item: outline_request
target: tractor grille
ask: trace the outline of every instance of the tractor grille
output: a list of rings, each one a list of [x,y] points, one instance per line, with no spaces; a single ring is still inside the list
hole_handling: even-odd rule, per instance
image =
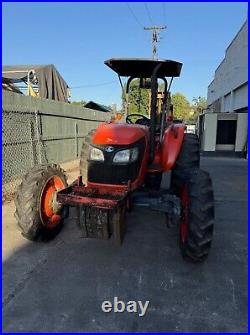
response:
[[[105,162],[88,161],[88,181],[91,182],[105,184],[114,184],[118,185],[127,184],[129,180],[132,182],[138,177],[145,148],[145,139],[143,138],[137,142],[132,145],[127,146],[113,145],[114,149],[113,153],[108,153],[104,151],[105,147],[103,146],[98,146],[98,148],[103,150],[105,159]],[[116,152],[122,150],[128,149],[138,147],[139,151],[139,155],[137,160],[132,163],[113,163],[113,158]]]

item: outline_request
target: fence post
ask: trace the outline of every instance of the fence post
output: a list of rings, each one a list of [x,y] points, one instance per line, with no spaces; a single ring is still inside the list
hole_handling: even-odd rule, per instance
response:
[[[38,160],[41,165],[42,163],[42,149],[41,132],[41,127],[39,115],[39,111],[37,110],[35,110],[35,120],[36,130],[37,144],[36,149],[37,147]]]
[[[36,156],[36,144],[34,140],[34,132],[35,134],[34,127],[34,121],[31,119],[29,123],[30,127],[30,136],[31,152],[31,166],[32,168],[35,164],[36,166],[37,161]]]
[[[75,123],[75,144],[76,158],[78,158],[78,125],[76,121]]]

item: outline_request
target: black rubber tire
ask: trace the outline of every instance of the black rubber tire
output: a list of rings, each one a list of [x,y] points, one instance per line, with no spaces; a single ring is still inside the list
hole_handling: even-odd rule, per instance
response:
[[[87,161],[89,153],[89,148],[91,143],[91,139],[94,133],[95,133],[95,129],[92,130],[88,132],[88,133],[83,139],[82,147],[80,155],[80,175],[84,177],[87,177]]]
[[[53,164],[47,165],[36,165],[24,176],[21,183],[17,189],[14,201],[16,207],[15,216],[18,225],[21,230],[23,236],[28,239],[34,241],[39,240],[48,241],[55,237],[60,231],[63,224],[63,220],[68,214],[68,206],[62,206],[61,213],[62,218],[58,224],[52,229],[48,229],[43,225],[40,214],[40,200],[43,189],[48,179],[55,175],[60,177],[66,188],[67,186],[67,180],[63,170],[61,169],[59,165]]]
[[[214,224],[214,199],[212,182],[208,173],[200,169],[196,169],[191,173],[190,178],[186,184],[189,198],[188,220],[186,240],[183,242],[179,233],[179,237],[181,251],[184,258],[193,262],[200,262],[206,259],[207,256],[211,247]]]
[[[185,133],[184,136],[182,147],[174,167],[173,167],[171,175],[171,188],[174,194],[179,195],[180,193],[180,189],[184,182],[188,179],[191,172],[196,168],[200,168],[200,148],[199,139],[197,135],[188,133]]]

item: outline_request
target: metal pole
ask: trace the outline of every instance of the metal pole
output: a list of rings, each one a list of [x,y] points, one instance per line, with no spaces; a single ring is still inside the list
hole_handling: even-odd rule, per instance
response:
[[[168,27],[164,26],[154,26],[150,27],[144,27],[144,30],[147,30],[152,31],[152,58],[156,60],[158,59],[157,48],[157,44],[159,41],[159,37],[160,31],[164,30]]]
[[[150,128],[150,163],[152,163],[154,159],[155,149],[155,140],[156,122],[156,117],[157,97],[157,91],[158,87],[157,78],[157,74],[162,64],[160,62],[155,68],[152,74],[151,79],[151,109]]]
[[[75,144],[76,158],[78,158],[78,125],[75,121]]]
[[[37,110],[35,110],[35,124],[37,140],[37,150],[38,160],[41,165],[42,163],[42,149],[41,132],[41,128],[40,124],[39,111]]]
[[[29,124],[30,126],[30,136],[31,152],[31,167],[35,166],[37,162],[36,155],[36,150],[35,146],[36,146],[34,142],[34,124],[32,119],[31,119]]]

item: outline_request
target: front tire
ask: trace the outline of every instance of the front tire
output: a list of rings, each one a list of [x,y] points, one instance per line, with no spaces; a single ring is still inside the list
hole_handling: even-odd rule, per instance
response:
[[[190,260],[194,262],[201,262],[207,257],[211,247],[214,223],[214,200],[212,182],[208,173],[196,168],[190,176],[190,179],[182,185],[181,193],[182,215],[179,230],[179,238],[181,251],[184,259]]]
[[[22,181],[17,190],[15,198],[15,203],[16,209],[15,216],[23,236],[28,239],[34,241],[40,238],[45,241],[49,240],[56,236],[60,231],[63,224],[63,219],[68,215],[68,207],[57,204],[55,199],[57,191],[66,187],[67,187],[67,181],[63,170],[57,164],[52,164],[50,165],[36,165],[23,177]]]

